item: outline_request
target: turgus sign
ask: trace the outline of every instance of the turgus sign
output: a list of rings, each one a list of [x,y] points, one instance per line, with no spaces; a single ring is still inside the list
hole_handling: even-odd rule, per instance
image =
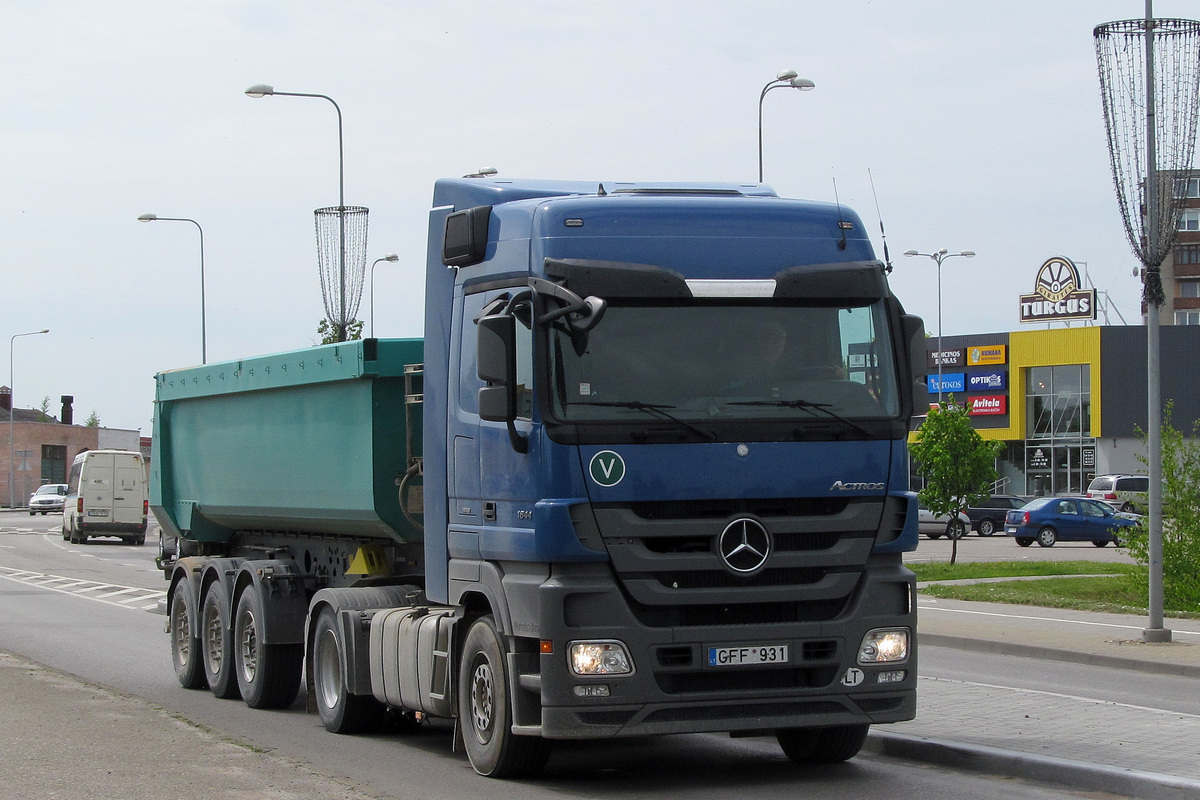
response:
[[[1082,289],[1078,270],[1070,259],[1063,257],[1053,257],[1043,263],[1038,272],[1034,294],[1020,296],[1020,322],[1031,323],[1086,319],[1093,321],[1096,317],[1096,293],[1094,289]]]

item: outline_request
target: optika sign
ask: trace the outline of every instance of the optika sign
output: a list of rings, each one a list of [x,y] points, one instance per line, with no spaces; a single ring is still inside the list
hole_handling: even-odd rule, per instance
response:
[[[1095,289],[1082,289],[1078,270],[1072,261],[1064,257],[1053,257],[1045,262],[1039,269],[1035,286],[1035,294],[1020,296],[1020,322],[1031,323],[1084,319],[1092,320],[1096,318]]]

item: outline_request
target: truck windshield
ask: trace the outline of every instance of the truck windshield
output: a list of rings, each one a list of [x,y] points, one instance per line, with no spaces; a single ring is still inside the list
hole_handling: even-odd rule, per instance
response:
[[[603,321],[583,338],[561,327],[551,328],[550,341],[551,412],[560,420],[575,422],[645,419],[648,407],[677,420],[715,422],[721,419],[775,419],[782,420],[895,418],[899,412],[897,382],[884,303],[880,301],[853,307],[711,303],[669,306],[613,302]]]

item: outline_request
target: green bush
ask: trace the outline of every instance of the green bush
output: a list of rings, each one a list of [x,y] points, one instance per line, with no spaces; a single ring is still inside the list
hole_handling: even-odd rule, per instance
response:
[[[1165,410],[1161,435],[1162,440],[1163,576],[1164,605],[1171,607],[1195,607],[1200,605],[1200,421],[1194,422],[1189,438],[1172,426],[1172,405],[1168,403]],[[1130,554],[1140,565],[1149,566],[1149,536],[1147,519],[1123,536]]]

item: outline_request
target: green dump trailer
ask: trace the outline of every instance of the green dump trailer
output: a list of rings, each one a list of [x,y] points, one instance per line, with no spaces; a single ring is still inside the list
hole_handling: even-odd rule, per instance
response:
[[[419,385],[422,341],[368,339],[157,374],[151,504],[166,533],[197,543],[228,542],[235,531],[289,531],[415,542],[422,538],[411,517],[420,512],[419,492],[409,493],[409,518],[400,504],[398,485],[420,452],[421,432]]]

